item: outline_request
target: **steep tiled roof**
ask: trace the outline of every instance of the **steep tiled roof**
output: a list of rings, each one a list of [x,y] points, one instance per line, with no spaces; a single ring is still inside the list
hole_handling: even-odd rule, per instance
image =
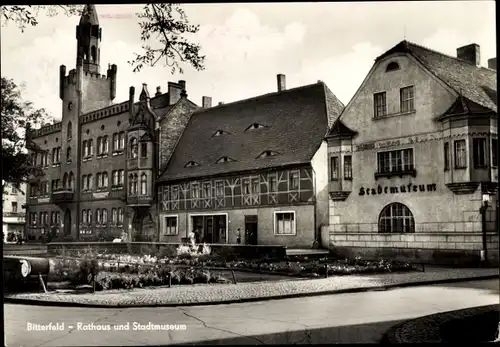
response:
[[[330,129],[328,133],[328,137],[341,136],[354,136],[358,133],[357,132],[352,130],[348,127],[339,119],[337,119],[334,123]]]
[[[198,111],[193,114],[166,168],[159,181],[173,180],[276,167],[287,165],[309,163],[322,141],[328,129],[328,119],[336,119],[344,107],[322,82],[274,93]],[[278,155],[257,159],[258,155],[267,150],[278,153]],[[222,157],[228,157],[235,161],[215,163]],[[253,124],[259,124],[265,127],[244,131]],[[213,136],[218,130],[222,130],[228,134]],[[191,160],[200,165],[185,167]]]
[[[403,41],[377,58],[376,62],[391,54],[400,52],[409,53],[419,61],[432,73],[459,94],[477,104],[497,112],[497,74],[495,70],[479,67],[469,62],[437,52],[422,46],[407,41]]]

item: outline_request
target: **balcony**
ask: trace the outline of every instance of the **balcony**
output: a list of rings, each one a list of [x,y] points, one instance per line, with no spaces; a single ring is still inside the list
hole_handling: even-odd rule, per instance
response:
[[[130,206],[148,206],[152,204],[153,202],[153,197],[151,196],[139,196],[136,195],[132,196],[127,196],[127,205]]]
[[[74,199],[74,191],[68,188],[59,188],[61,189],[54,190],[51,195],[51,202],[54,204],[62,204],[72,202]]]

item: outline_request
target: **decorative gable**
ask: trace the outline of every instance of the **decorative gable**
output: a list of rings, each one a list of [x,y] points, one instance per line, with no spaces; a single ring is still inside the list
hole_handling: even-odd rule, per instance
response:
[[[200,164],[194,161],[189,161],[184,167],[186,168],[191,167],[195,167],[200,165]]]
[[[226,156],[222,157],[216,162],[217,164],[230,162],[234,162],[235,160]]]
[[[217,130],[212,136],[212,137],[216,137],[224,135],[229,135],[229,133],[222,130]]]
[[[257,123],[255,123],[251,125],[244,131],[250,131],[260,129],[267,128],[267,126]]]
[[[274,156],[278,155],[278,153],[273,151],[267,150],[265,151],[264,151],[256,158],[263,158],[267,157]]]

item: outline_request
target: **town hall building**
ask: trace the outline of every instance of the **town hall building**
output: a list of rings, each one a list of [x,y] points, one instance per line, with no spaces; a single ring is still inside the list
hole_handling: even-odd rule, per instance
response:
[[[186,81],[169,82],[167,93],[162,93],[160,86],[152,96],[144,83],[137,100],[135,89],[131,86],[128,101],[114,103],[117,85],[117,65],[109,65],[105,76],[100,74],[100,56],[102,32],[94,5],[87,5],[76,30],[77,50],[76,68],[67,73],[65,65],[60,67],[60,97],[62,101],[62,121],[27,131],[28,143],[34,165],[43,167],[44,175],[30,179],[26,204],[27,214],[26,237],[30,240],[69,241],[109,241],[119,237],[132,241],[180,242],[194,230],[201,241],[209,243],[244,243],[308,247],[319,246],[321,228],[328,224],[328,162],[326,134],[343,109],[343,105],[323,82],[291,89],[286,88],[284,75],[277,75],[278,91],[241,101],[213,106],[210,97],[203,97],[201,108],[187,98]]]
[[[473,44],[458,48],[456,58],[409,42],[403,41],[376,59],[374,64],[356,93],[328,133],[330,215],[328,227],[323,228],[322,239],[332,252],[341,256],[359,255],[370,258],[396,258],[418,260],[424,262],[451,262],[482,256],[498,259],[498,222],[496,216],[498,205],[496,194],[498,182],[497,123],[497,85],[496,58],[490,59],[488,68],[480,67],[480,46]]]

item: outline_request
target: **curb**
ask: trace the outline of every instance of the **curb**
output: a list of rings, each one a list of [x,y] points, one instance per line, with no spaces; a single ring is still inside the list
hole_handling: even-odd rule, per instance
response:
[[[54,301],[46,300],[19,298],[14,298],[4,297],[4,303],[29,305],[40,306],[75,307],[98,308],[133,308],[142,307],[146,308],[157,307],[176,307],[199,306],[207,306],[229,304],[250,302],[274,300],[287,299],[303,297],[321,296],[325,295],[340,294],[355,293],[373,291],[384,291],[398,288],[424,286],[428,285],[474,281],[498,279],[499,275],[491,275],[438,280],[415,282],[410,282],[380,286],[365,287],[349,288],[317,292],[299,293],[276,295],[265,297],[255,297],[205,302],[175,303],[151,304],[132,303],[123,305],[119,304],[100,304],[77,302]]]

